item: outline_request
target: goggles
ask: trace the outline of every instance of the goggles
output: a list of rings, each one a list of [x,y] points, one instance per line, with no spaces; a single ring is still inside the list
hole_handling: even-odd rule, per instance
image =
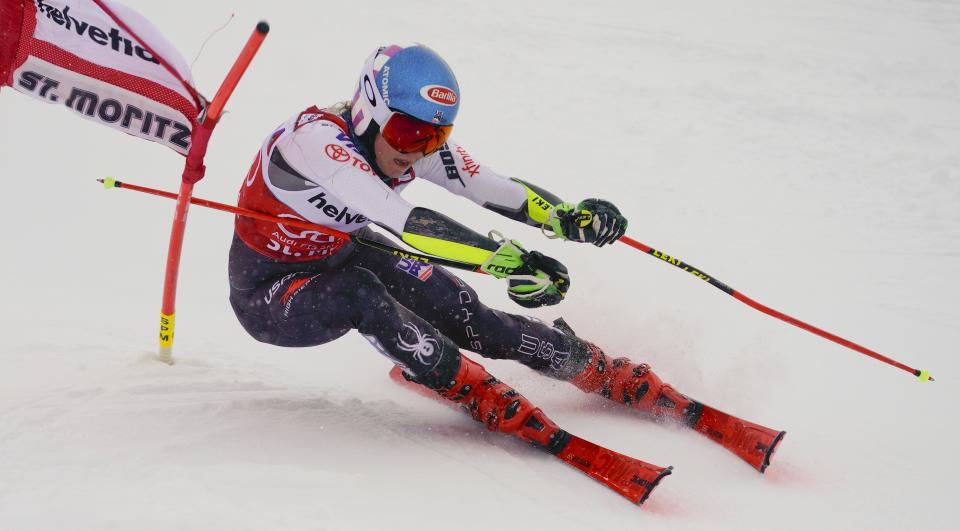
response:
[[[422,121],[406,114],[394,110],[384,124],[381,130],[384,140],[394,149],[402,153],[408,154],[418,152],[429,155],[441,148],[446,142],[450,135],[453,125],[440,125]]]

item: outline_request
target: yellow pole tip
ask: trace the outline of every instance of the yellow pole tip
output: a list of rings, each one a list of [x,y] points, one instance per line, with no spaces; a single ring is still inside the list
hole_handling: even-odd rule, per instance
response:
[[[918,376],[919,380],[923,382],[929,381],[932,380],[928,371],[924,370],[921,370],[919,375]]]
[[[109,189],[115,187],[116,181],[114,178],[108,176],[101,180],[105,189]]]

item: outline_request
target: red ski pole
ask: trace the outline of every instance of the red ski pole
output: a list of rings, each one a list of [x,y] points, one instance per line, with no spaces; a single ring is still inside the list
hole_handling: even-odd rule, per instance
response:
[[[175,305],[178,274],[187,215],[194,184],[203,178],[205,171],[203,163],[209,140],[224,107],[269,31],[269,25],[265,22],[259,22],[222,83],[214,98],[207,108],[200,123],[192,132],[190,149],[187,156],[172,226],[166,265],[160,321],[160,343],[159,356],[161,361],[172,364],[172,351],[175,323]]]
[[[935,381],[928,371],[916,369],[848,340],[792,317],[762,304],[737,291],[726,284],[700,270],[676,258],[661,252],[624,235],[619,241],[694,275],[740,301],[757,310],[853,350],[910,373],[917,377],[922,381]]]
[[[196,205],[241,216],[295,228],[314,231],[346,240],[392,254],[396,256],[429,264],[435,264],[478,273],[487,274],[476,265],[424,254],[395,247],[379,241],[358,236],[328,227],[293,218],[282,218],[261,212],[195,197],[189,197],[189,203]],[[170,199],[178,199],[178,194],[161,190],[119,181],[109,177],[96,180],[103,184],[105,189],[118,188],[140,192]]]

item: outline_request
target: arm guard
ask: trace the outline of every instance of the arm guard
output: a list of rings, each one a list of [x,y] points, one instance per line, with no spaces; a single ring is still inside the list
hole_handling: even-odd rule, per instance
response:
[[[511,208],[486,202],[484,207],[488,209],[511,219],[522,222],[535,227],[540,227],[548,223],[551,210],[556,206],[563,204],[562,200],[553,194],[539,187],[516,178],[509,179],[522,186],[526,194],[525,200],[515,207]]]
[[[473,231],[444,215],[422,207],[415,207],[408,216],[401,235],[402,240],[420,251],[440,257],[481,266],[500,246],[494,241]]]

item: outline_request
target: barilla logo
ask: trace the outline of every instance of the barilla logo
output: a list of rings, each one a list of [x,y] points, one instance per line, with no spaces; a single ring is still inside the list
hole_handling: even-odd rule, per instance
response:
[[[429,85],[421,88],[420,92],[421,96],[430,101],[447,106],[453,106],[457,104],[458,98],[456,92],[449,88],[438,85]]]

